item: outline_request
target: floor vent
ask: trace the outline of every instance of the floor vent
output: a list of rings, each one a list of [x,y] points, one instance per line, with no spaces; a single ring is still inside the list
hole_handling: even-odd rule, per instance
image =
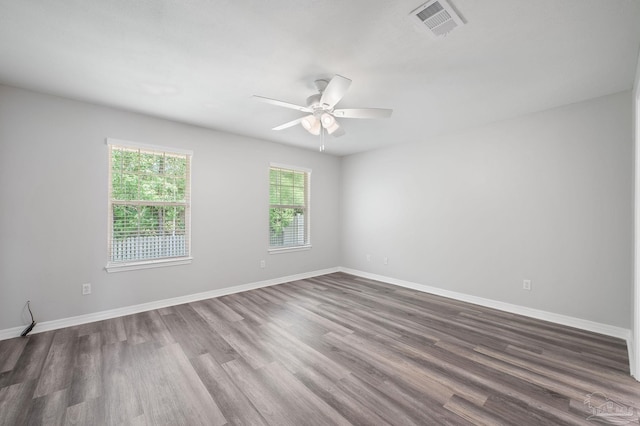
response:
[[[417,21],[422,26],[426,28],[433,38],[440,38],[445,36],[454,29],[464,25],[464,21],[460,17],[446,0],[431,0],[410,13]]]

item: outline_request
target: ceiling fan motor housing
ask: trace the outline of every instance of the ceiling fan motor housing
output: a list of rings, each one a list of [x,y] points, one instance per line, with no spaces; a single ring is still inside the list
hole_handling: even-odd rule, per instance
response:
[[[329,82],[327,80],[321,79],[315,80],[315,85],[319,93],[322,94],[326,88]]]
[[[307,107],[313,110],[315,114],[318,110],[322,110],[322,106],[320,103],[321,98],[321,94],[319,93],[320,94],[315,94],[308,97],[306,101],[307,105]]]

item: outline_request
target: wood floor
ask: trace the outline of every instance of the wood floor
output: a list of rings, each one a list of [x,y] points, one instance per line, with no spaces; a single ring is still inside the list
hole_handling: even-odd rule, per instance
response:
[[[503,424],[593,424],[604,417],[588,419],[605,397],[628,411],[619,419],[636,422],[640,407],[640,384],[628,375],[627,350],[624,341],[338,273],[266,288],[0,342],[0,425],[44,424],[110,425],[115,424],[215,425],[230,424],[261,425],[321,425],[344,424],[376,425]]]

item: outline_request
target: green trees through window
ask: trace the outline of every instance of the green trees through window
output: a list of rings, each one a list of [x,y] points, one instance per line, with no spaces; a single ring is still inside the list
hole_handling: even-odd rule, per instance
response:
[[[110,145],[110,236],[110,262],[141,260],[184,256],[188,255],[188,235],[190,172],[190,155],[122,146]]]
[[[300,170],[276,167],[272,166],[270,170],[270,197],[269,220],[270,248],[302,246],[309,244],[308,231],[308,192],[309,172]]]

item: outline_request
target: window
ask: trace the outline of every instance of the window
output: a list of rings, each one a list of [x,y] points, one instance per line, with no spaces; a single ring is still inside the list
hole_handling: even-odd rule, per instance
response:
[[[269,247],[272,252],[283,249],[302,248],[310,247],[309,230],[309,192],[310,170],[271,164],[270,169],[270,195],[269,218]]]
[[[190,262],[190,196],[191,152],[139,144],[123,141],[109,139],[109,211],[108,258],[107,268],[108,272],[185,263]]]

